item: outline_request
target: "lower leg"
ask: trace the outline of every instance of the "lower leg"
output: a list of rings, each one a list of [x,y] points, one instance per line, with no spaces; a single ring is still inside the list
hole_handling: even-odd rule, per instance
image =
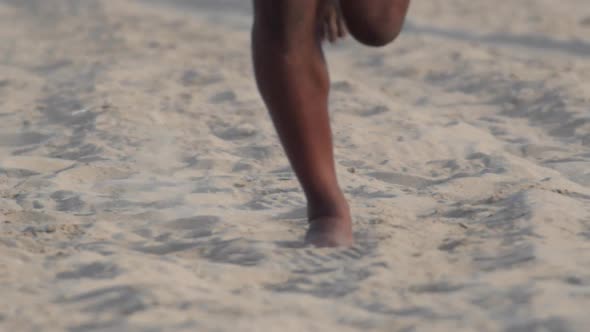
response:
[[[255,0],[255,21],[253,29],[253,54],[257,83],[287,155],[307,197],[310,228],[307,239],[312,243],[321,246],[350,245],[352,241],[351,220],[348,206],[337,180],[334,163],[332,141],[327,105],[328,103],[329,79],[318,34],[318,17],[323,5],[319,0]]]

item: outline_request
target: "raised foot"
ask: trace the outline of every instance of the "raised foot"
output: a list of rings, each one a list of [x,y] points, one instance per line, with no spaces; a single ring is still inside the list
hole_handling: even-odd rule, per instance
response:
[[[330,0],[325,3],[323,19],[321,23],[321,36],[323,40],[326,40],[333,44],[337,40],[346,37],[347,33],[346,22],[345,24],[344,18],[341,11],[339,0]]]
[[[305,239],[306,243],[319,247],[344,247],[353,245],[352,225],[349,218],[331,217],[320,217],[322,218],[317,218],[310,221],[310,226]]]

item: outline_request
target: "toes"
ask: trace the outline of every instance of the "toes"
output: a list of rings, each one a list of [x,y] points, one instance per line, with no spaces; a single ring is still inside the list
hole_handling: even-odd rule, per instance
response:
[[[338,34],[339,38],[343,38],[346,37],[347,33],[346,25],[343,17],[341,11],[340,13],[340,8],[338,8],[339,13],[338,14],[338,21],[337,19],[338,25]]]
[[[321,34],[322,40],[327,40],[332,43],[336,42],[337,40],[346,36],[347,32],[346,26],[341,12],[339,2],[334,0],[327,4],[325,10],[323,20],[321,24],[322,28]]]
[[[338,38],[339,36],[338,32],[339,28],[338,27],[338,23],[339,19],[336,12],[335,13],[335,9],[332,9],[328,23],[329,27],[328,29],[330,33],[330,42],[335,42]]]

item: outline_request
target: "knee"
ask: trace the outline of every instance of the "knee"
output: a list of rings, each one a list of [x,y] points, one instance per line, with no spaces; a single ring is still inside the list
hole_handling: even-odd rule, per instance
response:
[[[386,6],[370,6],[366,3],[355,0],[346,1],[342,0],[342,7],[347,27],[350,33],[357,41],[368,46],[378,47],[387,45],[395,40],[399,35],[402,29],[409,4],[409,1],[392,1]]]
[[[379,23],[379,21],[372,21],[375,23],[362,22],[358,23],[348,24],[348,29],[351,35],[359,42],[365,45],[375,47],[379,47],[387,45],[394,41],[399,35],[402,29],[403,21],[396,21]]]
[[[278,7],[285,3],[280,1],[276,3],[268,0],[254,0],[254,27],[256,32],[263,32],[267,35],[276,38],[280,37],[285,31],[284,17],[282,17],[285,11]]]
[[[272,39],[286,39],[297,33],[310,24],[310,16],[309,11],[305,2],[300,0],[254,0],[254,26],[259,28],[259,30]]]
[[[351,35],[359,42],[367,46],[376,47],[380,47],[385,46],[389,44],[395,40],[399,35],[401,31],[401,26],[397,27],[384,29],[383,27],[366,26],[360,29],[349,29]]]

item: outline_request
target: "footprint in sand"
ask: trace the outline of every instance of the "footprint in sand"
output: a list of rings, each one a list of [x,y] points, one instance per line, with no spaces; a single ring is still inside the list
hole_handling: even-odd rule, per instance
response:
[[[182,237],[189,239],[195,239],[213,235],[215,226],[219,224],[221,220],[219,217],[215,216],[203,215],[204,216],[199,216],[177,219],[166,223],[163,227],[182,234]]]
[[[22,133],[18,133],[10,134],[6,133],[0,134],[0,146],[21,147],[31,145],[35,145],[40,144],[48,140],[52,135],[43,134],[38,132],[24,132]]]
[[[201,257],[216,263],[220,263],[244,266],[256,266],[265,260],[266,256],[256,248],[255,242],[238,238],[238,239],[210,241],[205,248],[201,251]]]
[[[244,123],[240,124],[236,124],[235,126],[228,126],[219,124],[210,126],[212,131],[214,135],[221,139],[230,141],[247,139],[255,136],[257,132],[256,128],[252,125],[248,123]]]
[[[83,213],[87,215],[95,214],[92,208],[88,208],[88,206],[85,201],[81,199],[81,195],[77,193],[70,191],[61,190],[55,192],[50,195],[50,198],[55,202],[56,206],[56,210],[61,212],[78,213]]]
[[[67,271],[59,272],[56,276],[57,279],[111,279],[116,277],[121,274],[120,268],[111,263],[95,262],[93,263],[81,265],[74,269]]]
[[[373,107],[372,107],[360,113],[360,116],[365,117],[369,117],[377,115],[386,113],[390,111],[389,107],[381,105]]]
[[[391,184],[409,187],[419,189],[427,187],[434,184],[435,182],[431,180],[424,178],[416,176],[406,174],[391,172],[374,172],[366,174],[369,176],[381,181]]]
[[[237,98],[236,94],[232,91],[225,91],[216,94],[210,97],[209,102],[216,104],[218,104],[237,101],[236,100]]]
[[[168,255],[196,248],[202,248],[217,240],[211,237],[215,234],[215,228],[220,222],[220,218],[216,216],[204,215],[177,219],[159,224],[155,227],[143,228],[137,229],[135,233],[150,241],[135,246],[134,249],[141,252],[156,255]]]
[[[285,271],[290,271],[291,275],[287,281],[276,284],[270,284],[266,286],[269,290],[281,292],[303,293],[322,298],[335,298],[344,296],[356,291],[362,281],[370,277],[374,268],[382,267],[384,263],[376,260],[377,241],[371,240],[368,235],[357,232],[354,236],[358,243],[350,248],[319,250],[307,247],[303,242],[276,242],[277,246],[281,249],[276,252],[275,260]]]
[[[75,305],[77,307],[81,308],[82,311],[94,314],[113,314],[119,316],[126,316],[146,309],[152,304],[153,300],[149,293],[136,287],[128,285],[122,285],[118,286],[111,286],[100,288],[90,291],[81,293],[74,296],[61,299],[55,302]]]
[[[16,169],[29,171],[31,172],[44,174],[53,173],[66,169],[74,165],[75,161],[64,159],[37,157],[19,156],[11,156],[0,161],[0,168],[7,169]]]
[[[190,70],[186,70],[182,75],[180,79],[180,83],[186,87],[199,86],[204,86],[214,84],[222,81],[222,77],[218,75],[210,74],[204,74],[192,69]]]
[[[350,93],[354,91],[354,87],[353,86],[350,82],[346,81],[336,81],[338,82],[333,82],[331,85],[332,91],[337,92]]]

